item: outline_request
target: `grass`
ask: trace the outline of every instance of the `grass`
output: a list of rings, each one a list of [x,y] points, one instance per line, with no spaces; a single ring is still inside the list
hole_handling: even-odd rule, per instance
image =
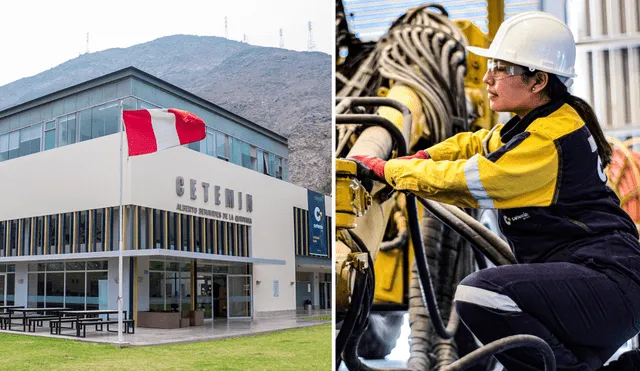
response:
[[[308,317],[304,318],[305,320],[316,321],[331,321],[332,317],[329,315],[323,315],[325,316],[320,316]]]
[[[126,348],[122,349],[113,346],[68,340],[8,334],[0,333],[0,343],[2,347],[0,359],[0,370],[153,370],[327,370],[331,369],[331,324],[320,325],[274,332],[267,334],[207,342],[162,346]]]

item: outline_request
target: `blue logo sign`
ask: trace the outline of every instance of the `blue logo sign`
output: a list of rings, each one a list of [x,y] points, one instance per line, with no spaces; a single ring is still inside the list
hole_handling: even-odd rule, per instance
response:
[[[309,254],[319,256],[328,257],[327,238],[327,232],[324,195],[308,190],[309,238]]]

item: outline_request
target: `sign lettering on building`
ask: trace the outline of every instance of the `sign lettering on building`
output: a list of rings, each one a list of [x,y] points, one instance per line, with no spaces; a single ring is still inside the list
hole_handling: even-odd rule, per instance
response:
[[[201,182],[199,187],[197,179],[189,179],[188,191],[190,200],[197,200],[200,196],[205,204],[209,204],[212,197],[212,204],[217,206],[222,204],[222,196],[224,193],[224,203],[225,211],[216,210],[204,208],[200,208],[178,203],[176,209],[178,211],[225,220],[250,224],[252,223],[252,219],[247,217],[233,214],[233,210],[244,211],[250,213],[253,211],[253,199],[251,194],[241,192],[237,192],[232,189],[227,188],[223,189],[217,185],[211,187],[210,183],[205,182]],[[176,194],[181,197],[185,195],[185,179],[180,176],[176,176]]]

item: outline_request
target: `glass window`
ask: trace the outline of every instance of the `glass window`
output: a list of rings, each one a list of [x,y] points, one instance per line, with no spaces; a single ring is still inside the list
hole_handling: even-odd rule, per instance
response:
[[[215,137],[214,133],[210,132],[207,132],[205,142],[204,154],[205,153],[210,156],[215,156]]]
[[[164,311],[164,302],[165,298],[164,291],[165,285],[164,272],[153,272],[153,271],[149,273],[149,310],[153,312],[154,311]]]
[[[86,310],[108,309],[108,272],[104,271],[101,272],[91,271],[86,274],[87,279],[86,288],[87,293],[86,298]],[[106,261],[104,262],[94,262],[97,263],[104,263],[106,268]],[[89,266],[92,262],[88,262]]]
[[[56,137],[55,133],[56,133],[55,129],[56,129],[55,121],[50,121],[45,124],[45,129],[44,150],[47,150],[55,148],[56,144]]]
[[[92,138],[102,137],[101,136],[113,134],[119,131],[118,129],[120,108],[118,102],[115,102],[103,105],[92,108],[91,114],[92,116]]]
[[[272,176],[276,176],[276,158],[275,154],[271,153],[269,153],[268,158],[268,174]]]
[[[276,157],[276,178],[281,179],[283,179],[283,160],[281,157],[277,156]]]
[[[7,274],[6,277],[7,283],[6,300],[6,304],[9,305],[15,305],[15,274]]]
[[[252,151],[252,146],[245,142],[242,142],[241,146],[242,166],[249,169],[253,169],[254,161],[253,162]]]
[[[10,133],[9,132],[8,153],[8,159],[11,159],[19,157],[19,131],[15,131]]]
[[[56,273],[46,272],[46,287],[45,291],[46,299],[46,307],[64,307],[64,272]]]
[[[176,229],[177,221],[175,217],[175,213],[171,212],[168,213],[168,239],[169,249],[174,250],[175,250],[177,245],[176,236]]]
[[[181,251],[191,251],[190,240],[190,226],[191,218],[187,215],[183,214],[179,214],[181,218]]]
[[[18,235],[18,220],[12,220],[8,222],[9,224],[9,232],[10,234],[9,239],[9,243],[10,255],[13,256],[17,256],[17,248],[19,236]]]
[[[104,213],[103,209],[97,209],[95,211],[93,225],[93,241],[91,241],[92,249],[94,251],[104,251],[103,243],[104,219]]]
[[[87,269],[90,270],[107,270],[108,268],[108,262],[106,261],[88,261],[87,264]]]
[[[229,153],[228,148],[229,147],[227,142],[229,137],[224,134],[217,132],[216,133],[216,154],[218,158],[223,160],[228,161],[228,157]]]
[[[263,159],[264,154],[263,150],[259,149],[256,150],[257,171],[261,173],[265,174],[265,165]]]
[[[25,256],[29,256],[30,254],[31,238],[31,218],[25,218],[24,220],[23,218],[22,243],[22,248],[21,255]]]
[[[238,165],[242,165],[242,144],[243,142],[235,138],[229,137],[231,141],[232,145],[232,151],[231,162]]]
[[[39,271],[44,272],[46,267],[44,263],[29,263],[28,266],[28,271],[32,271],[35,272]]]
[[[157,270],[164,271],[164,262],[162,261],[150,261],[150,270]]]
[[[4,161],[9,159],[9,134],[3,134],[5,135],[0,135],[0,161]]]
[[[50,272],[53,271],[64,271],[64,263],[62,262],[53,262],[51,263],[45,263],[46,265],[46,271]]]
[[[203,245],[202,236],[202,219],[200,218],[195,217],[194,220],[194,227],[193,225],[194,233],[194,244],[195,252],[203,252],[202,249]]]
[[[84,271],[85,269],[85,262],[67,262],[66,265],[66,270],[69,271],[77,271],[81,270]]]
[[[163,242],[163,232],[164,228],[163,215],[160,210],[154,210],[154,220],[153,224],[154,234],[154,248],[162,248],[164,243]]]
[[[66,116],[60,117],[58,121],[58,145],[62,146],[75,143],[76,139],[76,114],[72,114]]]
[[[79,135],[79,141],[84,141],[88,140],[92,138],[92,120],[91,109],[86,109],[78,113],[79,129],[80,134]]]
[[[34,125],[20,130],[19,156],[23,156],[38,152],[40,151],[41,140],[42,132],[42,124]]]
[[[85,310],[85,274],[84,270],[81,272],[70,272],[66,273],[65,307],[74,310]],[[68,262],[66,266],[70,266]],[[49,298],[47,298],[47,302],[49,302]]]

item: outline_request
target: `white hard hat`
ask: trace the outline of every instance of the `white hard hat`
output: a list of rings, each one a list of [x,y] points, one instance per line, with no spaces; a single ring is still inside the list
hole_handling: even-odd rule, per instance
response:
[[[538,11],[530,11],[516,14],[501,24],[489,49],[469,46],[466,48],[473,53],[485,57],[504,61],[557,75],[568,85],[571,83],[570,79],[576,76],[574,68],[576,53],[575,41],[571,32],[567,25],[557,18],[547,13]]]

